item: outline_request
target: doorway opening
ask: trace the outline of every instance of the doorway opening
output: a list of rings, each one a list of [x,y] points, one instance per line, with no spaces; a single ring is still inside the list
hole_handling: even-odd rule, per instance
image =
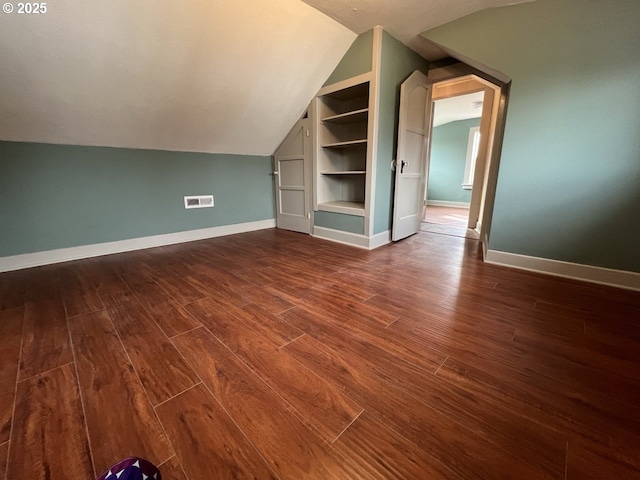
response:
[[[501,87],[473,73],[461,73],[441,79],[436,69],[428,74],[433,83],[431,101],[432,121],[426,185],[422,231],[449,234],[486,241],[486,231],[483,227],[484,213],[488,205],[486,201],[489,183],[490,165],[492,157],[501,96]],[[494,201],[490,198],[491,207]]]

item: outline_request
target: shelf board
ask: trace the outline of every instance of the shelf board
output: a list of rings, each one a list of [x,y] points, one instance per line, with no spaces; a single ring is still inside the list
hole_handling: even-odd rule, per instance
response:
[[[362,170],[350,170],[348,171],[322,171],[321,174],[324,175],[340,175],[338,176],[345,175],[362,175],[366,174],[366,171]]]
[[[362,83],[358,84],[348,87],[339,89],[332,92],[323,94],[322,96],[328,98],[335,100],[342,101],[346,101],[361,97],[368,97],[369,93],[369,81],[367,80]]]
[[[359,216],[364,216],[365,212],[364,207],[364,203],[360,202],[340,201],[331,201],[333,202],[318,203],[318,210]]]
[[[344,113],[323,118],[322,121],[324,123],[343,124],[347,124],[365,121],[367,117],[368,113],[368,107],[363,109],[357,110]]]
[[[367,139],[361,139],[357,140],[347,141],[342,142],[338,142],[327,144],[322,145],[323,148],[340,148],[351,147],[366,146],[367,142]]]

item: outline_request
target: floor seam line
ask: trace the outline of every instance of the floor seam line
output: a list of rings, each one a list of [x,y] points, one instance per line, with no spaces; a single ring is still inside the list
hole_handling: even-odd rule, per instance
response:
[[[34,379],[52,372],[56,370],[74,363],[73,359],[72,361],[62,364],[44,371],[30,376],[23,379],[18,380],[17,384],[22,383]]]
[[[440,370],[446,361],[448,360],[449,356],[448,354],[445,359],[444,359],[440,365],[436,370],[434,373],[434,375],[438,375],[437,374]]]
[[[365,409],[363,408],[341,432],[331,441],[331,445],[335,444],[335,443],[350,426],[364,413]]]
[[[19,354],[18,359],[18,364],[16,369],[16,373],[13,403],[12,407],[11,424],[9,434],[6,463],[4,474],[4,479],[8,478],[11,448],[15,424],[15,414],[17,402],[17,396],[20,373],[22,361],[24,337],[26,326],[26,309],[23,305],[22,310],[22,323]]]
[[[89,433],[88,420],[86,413],[86,410],[83,392],[81,387],[81,383],[76,358],[75,348],[70,326],[70,320],[68,317],[66,321],[72,356],[78,391],[78,395],[80,400],[84,422],[85,432],[92,466],[95,476],[99,475],[96,469],[95,460],[91,443],[91,438]]]
[[[115,335],[118,339],[127,359],[144,393],[156,419],[165,436],[165,437],[174,455],[176,454],[175,450],[157,413],[149,396],[147,389],[141,379],[137,369],[134,364],[126,348],[119,332],[112,318],[108,311],[105,312],[114,330]],[[171,456],[164,460],[168,460]]]
[[[280,350],[290,344],[297,340],[305,335],[305,333],[302,333],[302,334],[298,336],[293,339],[288,341],[276,349],[279,350]]]
[[[154,409],[159,407],[165,404],[179,396],[203,383],[201,380],[193,385],[174,395],[164,400],[153,406]]]

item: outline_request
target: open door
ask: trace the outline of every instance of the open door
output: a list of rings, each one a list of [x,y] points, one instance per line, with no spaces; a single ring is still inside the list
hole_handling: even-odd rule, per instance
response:
[[[395,189],[392,234],[392,240],[397,241],[420,231],[426,187],[426,178],[429,142],[429,135],[431,128],[431,111],[430,107],[431,87],[430,82],[425,75],[417,70],[401,85],[398,136],[398,146],[395,177]]]
[[[309,124],[309,118],[299,120],[274,154],[275,168],[274,172],[276,192],[276,226],[280,228],[309,234],[311,230],[311,222],[310,218],[312,169],[311,146]]]

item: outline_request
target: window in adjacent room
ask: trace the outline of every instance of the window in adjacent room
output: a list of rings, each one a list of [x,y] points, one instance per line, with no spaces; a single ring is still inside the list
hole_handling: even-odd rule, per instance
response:
[[[471,190],[473,185],[473,179],[479,147],[480,137],[480,127],[472,127],[469,132],[469,136],[463,183],[462,188],[466,190]]]

